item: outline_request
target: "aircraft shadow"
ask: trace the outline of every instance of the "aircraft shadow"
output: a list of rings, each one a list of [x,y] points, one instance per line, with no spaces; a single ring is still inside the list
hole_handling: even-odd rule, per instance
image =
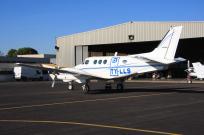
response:
[[[89,94],[99,94],[114,93],[123,93],[138,92],[136,93],[141,92],[152,92],[150,93],[154,92],[157,93],[155,92],[164,93],[174,92],[181,93],[203,93],[204,95],[204,91],[193,90],[197,87],[180,87],[178,88],[152,88],[154,89],[150,88],[138,88],[124,89],[122,92],[117,90],[118,89],[106,90],[102,89],[96,90],[91,90],[90,89]]]

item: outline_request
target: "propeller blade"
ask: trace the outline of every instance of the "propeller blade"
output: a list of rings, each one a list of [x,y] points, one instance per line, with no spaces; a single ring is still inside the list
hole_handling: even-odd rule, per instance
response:
[[[52,85],[51,87],[54,88],[55,82],[55,80],[53,80]]]
[[[190,61],[188,59],[187,63],[187,67],[189,70],[190,66]]]
[[[54,88],[55,84],[56,75],[54,75],[53,82],[52,81],[52,86],[50,87]]]

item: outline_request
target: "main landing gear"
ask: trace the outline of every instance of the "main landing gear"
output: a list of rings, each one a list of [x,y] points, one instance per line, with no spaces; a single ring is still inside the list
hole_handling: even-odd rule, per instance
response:
[[[121,92],[125,91],[124,90],[124,87],[123,83],[118,83],[117,86],[117,90]]]
[[[116,90],[119,92],[123,92],[124,90],[124,80],[119,80],[115,82],[116,84]],[[82,85],[82,90],[84,94],[86,94],[90,92],[90,90],[89,83],[87,82]],[[109,82],[111,81],[105,83],[105,90],[109,91],[112,90],[112,84],[113,86],[114,82]]]
[[[89,94],[90,89],[88,83],[86,83],[83,85],[82,86],[83,93],[87,94],[88,92]]]
[[[120,92],[123,92],[124,88],[123,82],[125,81],[121,80],[120,81],[116,81],[116,90]],[[105,89],[108,90],[112,90],[112,83],[108,82],[107,84],[106,82]]]
[[[117,81],[117,86],[116,87],[119,92],[123,92],[124,90],[124,80],[121,80]]]

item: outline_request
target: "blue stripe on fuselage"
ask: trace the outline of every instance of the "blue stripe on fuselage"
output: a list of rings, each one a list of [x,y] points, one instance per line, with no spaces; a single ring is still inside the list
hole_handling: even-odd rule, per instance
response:
[[[123,66],[109,67],[111,66],[105,67],[94,67],[86,68],[82,68],[79,70],[90,69],[105,69],[103,68],[107,69],[118,68],[129,68],[133,67],[131,68],[136,67],[134,68],[139,67],[152,67],[165,66],[161,64],[156,64],[154,65],[147,65],[133,66]]]

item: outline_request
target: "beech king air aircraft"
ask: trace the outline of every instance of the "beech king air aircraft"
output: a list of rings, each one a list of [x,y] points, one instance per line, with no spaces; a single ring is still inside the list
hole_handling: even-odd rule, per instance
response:
[[[204,65],[203,65],[199,62],[192,63],[193,67],[190,67],[190,63],[188,60],[188,69],[184,70],[188,73],[188,76],[195,77],[198,79],[202,80],[203,78],[204,80]],[[192,81],[191,82],[192,84]]]
[[[89,84],[90,80],[94,79],[103,80],[114,80],[117,84],[117,90],[123,90],[123,83],[126,78],[133,76],[150,72],[153,72],[167,69],[169,64],[170,64],[186,60],[182,58],[175,58],[175,54],[177,49],[179,38],[182,30],[182,26],[174,26],[176,27],[171,27],[158,46],[152,52],[132,55],[122,56],[117,56],[116,52],[114,56],[92,57],[86,58],[84,63],[76,66],[72,68],[61,68],[55,69],[48,67],[40,67],[54,72],[52,87],[54,87],[55,81],[56,78],[65,81],[63,82],[68,82],[68,89],[73,89],[73,82],[82,83],[82,88],[84,92],[89,92]],[[24,66],[29,66],[24,64],[18,64]]]

